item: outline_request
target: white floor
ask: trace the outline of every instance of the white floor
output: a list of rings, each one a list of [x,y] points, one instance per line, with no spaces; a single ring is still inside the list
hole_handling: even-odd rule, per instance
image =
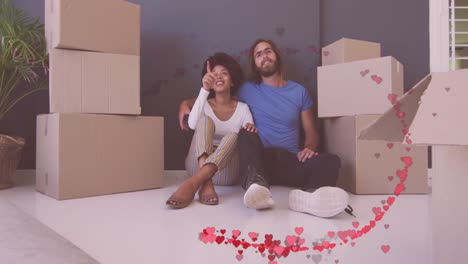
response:
[[[354,229],[352,223],[358,221],[360,229],[375,217],[372,208],[382,206],[381,201],[389,197],[380,195],[372,196],[359,196],[351,195],[351,203],[355,210],[357,219],[343,213],[333,219],[324,219],[288,210],[287,199],[289,188],[279,187],[272,187],[276,207],[272,210],[258,211],[245,208],[242,203],[243,190],[239,187],[217,187],[221,203],[217,206],[206,206],[195,201],[187,208],[180,210],[168,210],[164,203],[177,186],[173,183],[177,175],[169,172],[167,177],[172,179],[169,187],[161,189],[64,201],[60,202],[38,193],[34,189],[33,171],[20,171],[17,176],[17,185],[11,189],[0,191],[0,199],[3,198],[52,229],[103,264],[208,263],[258,263],[269,264],[268,255],[263,256],[251,247],[243,249],[241,261],[237,257],[239,248],[235,248],[231,245],[212,243],[204,244],[199,238],[199,234],[206,227],[214,227],[218,230],[226,229],[226,235],[230,237],[232,230],[241,230],[239,238],[251,242],[247,232],[256,232],[260,234],[257,243],[262,243],[265,234],[269,234],[283,242],[288,235],[295,235],[295,227],[304,227],[304,232],[299,236],[305,240],[304,246],[312,248],[312,243],[324,238],[337,245],[330,253],[326,250],[321,252],[311,249],[302,252],[290,253],[288,257],[274,259],[278,263],[317,263],[402,264],[431,264],[430,195],[403,195],[397,198],[392,207],[369,233],[346,244],[340,245],[341,240],[335,236],[332,240],[327,236],[328,232]],[[386,254],[381,250],[382,245],[387,245],[391,248]]]

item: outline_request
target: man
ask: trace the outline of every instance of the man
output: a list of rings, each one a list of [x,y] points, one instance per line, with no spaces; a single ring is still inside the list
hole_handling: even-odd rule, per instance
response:
[[[258,134],[242,129],[238,135],[240,163],[240,171],[241,185],[246,191],[244,198],[244,203],[248,208],[263,209],[273,207],[274,203],[270,190],[270,184],[298,187],[304,190],[292,190],[289,195],[289,208],[295,211],[303,212],[322,217],[331,217],[343,211],[347,206],[349,197],[345,191],[335,187],[339,172],[340,162],[339,158],[335,155],[316,152],[318,137],[314,122],[314,115],[311,108],[313,103],[307,90],[300,84],[284,79],[284,66],[278,48],[271,40],[258,39],[251,47],[249,53],[250,82],[245,83],[241,88],[239,94],[239,100],[249,105],[255,124],[258,129]],[[179,112],[179,121],[183,129],[183,116],[189,112],[190,100],[186,100],[181,104]],[[305,138],[303,146],[300,146],[300,130],[302,126]]]

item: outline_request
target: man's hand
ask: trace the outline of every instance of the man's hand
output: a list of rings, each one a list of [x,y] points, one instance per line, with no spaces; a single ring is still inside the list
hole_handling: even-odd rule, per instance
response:
[[[182,102],[179,107],[179,124],[181,129],[185,131],[189,131],[189,127],[187,122],[184,119],[185,116],[190,114],[190,109],[186,101],[182,101]]]
[[[258,130],[255,126],[254,124],[248,123],[242,128],[248,131],[249,132],[257,133],[258,131]]]
[[[216,76],[212,73],[209,61],[207,61],[207,71],[205,75],[203,76],[202,81],[202,86],[205,90],[209,91],[211,90],[216,79]]]
[[[305,148],[297,154],[297,157],[300,162],[304,162],[309,159],[316,155],[318,155],[318,153],[308,148]]]

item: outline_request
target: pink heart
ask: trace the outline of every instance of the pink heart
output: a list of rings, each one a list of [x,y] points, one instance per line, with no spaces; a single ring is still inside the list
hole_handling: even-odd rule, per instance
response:
[[[274,248],[274,252],[279,256],[281,256],[282,252],[283,254],[284,248],[280,246],[275,246]]]
[[[249,232],[248,234],[250,238],[254,241],[256,241],[258,237],[259,234],[254,232]]]
[[[399,118],[404,118],[405,117],[405,113],[403,112],[398,112],[397,115]]]
[[[395,195],[398,195],[396,196],[400,195],[401,192],[405,189],[405,185],[402,183],[401,183],[397,185],[395,189]]]
[[[236,238],[242,233],[238,230],[233,230],[232,233],[234,238]]]
[[[301,235],[304,229],[302,228],[304,227],[297,227],[296,226],[295,231],[297,234],[297,235]]]
[[[408,138],[406,140],[407,145],[408,144],[412,144],[412,140]]]
[[[406,147],[405,149],[408,153],[411,149],[410,147]]]
[[[384,225],[385,229],[388,229],[390,225],[388,224],[386,224]]]
[[[360,73],[362,77],[365,77],[369,72],[369,70],[367,69],[360,72]]]
[[[390,249],[390,246],[388,245],[383,245],[382,244],[381,249],[386,255],[387,251],[388,253]]]
[[[352,225],[356,228],[358,228],[359,224],[359,222],[353,222]]]
[[[393,143],[387,143],[387,147],[390,149],[392,149],[394,145]]]
[[[298,245],[303,245],[305,243],[305,239],[299,239],[298,241]]]
[[[213,234],[214,233],[216,229],[213,227],[208,227],[203,230],[206,234]]]
[[[376,159],[379,159],[381,155],[380,153],[375,153],[374,155]]]
[[[350,243],[353,248],[355,246],[355,242],[352,242]]]
[[[330,232],[332,231],[328,232],[328,236],[331,238],[333,238],[335,234],[335,232]]]
[[[236,259],[239,261],[241,261],[243,259],[243,255],[236,255]]]
[[[396,103],[397,95],[395,94],[389,94],[387,97],[390,101],[393,105],[394,104]]]
[[[407,156],[403,157],[401,159],[408,167],[412,165],[412,158]]]
[[[268,264],[277,264],[277,262],[275,261],[269,261]]]
[[[372,210],[375,215],[377,215],[381,213],[381,208],[379,207],[373,207],[373,209]]]
[[[372,80],[378,84],[380,84],[382,82],[382,78],[376,75],[372,75],[371,78]]]
[[[390,197],[387,199],[387,203],[390,205],[392,205],[395,200],[395,197]]]
[[[401,180],[403,182],[406,180],[407,176],[407,170],[405,169],[401,170],[397,170],[396,174]]]
[[[347,233],[343,231],[339,231],[338,234],[338,235],[343,241],[346,240],[347,234]]]
[[[392,176],[388,176],[389,181],[392,181],[394,177]]]
[[[286,239],[286,241],[288,245],[292,245],[296,242],[297,238],[296,236],[287,236]]]

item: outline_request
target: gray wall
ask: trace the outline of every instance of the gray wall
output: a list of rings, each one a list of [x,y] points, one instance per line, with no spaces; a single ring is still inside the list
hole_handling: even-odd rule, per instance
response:
[[[382,54],[393,56],[405,65],[405,87],[408,89],[429,72],[429,0],[407,0],[322,0],[319,6],[318,0],[309,1],[305,0],[289,1],[271,0],[244,1],[226,0],[222,1],[206,0],[195,1],[185,0],[135,0],[131,2],[142,4],[142,103],[144,115],[164,115],[166,128],[166,169],[183,169],[183,159],[192,135],[181,132],[178,128],[177,109],[181,99],[196,95],[199,85],[200,66],[205,57],[217,50],[223,50],[240,57],[240,63],[245,64],[245,57],[242,51],[246,49],[254,39],[261,36],[274,39],[282,47],[286,57],[289,78],[304,83],[315,96],[316,73],[315,66],[319,63],[315,47],[326,45],[342,37],[347,37],[382,42]],[[25,136],[28,140],[20,167],[25,168],[34,168],[35,140],[35,115],[48,112],[48,97],[46,91],[28,97],[14,109],[0,125],[1,130]],[[28,14],[43,17],[43,1],[31,0],[12,0],[20,7],[25,9]],[[320,35],[317,31],[320,22]]]
[[[192,134],[181,132],[178,126],[178,107],[181,100],[190,97],[196,96],[201,86],[200,77],[202,65],[206,57],[217,51],[224,51],[236,57],[242,65],[246,65],[246,50],[257,37],[274,39],[283,51],[289,79],[301,82],[315,95],[316,67],[319,63],[320,31],[320,0],[297,0],[293,3],[280,0],[257,0],[253,2],[245,0],[225,0],[221,1],[209,0],[132,0],[142,6],[142,35],[141,68],[142,111],[144,115],[165,117],[165,169],[183,169],[184,159],[189,146]],[[29,97],[28,100],[17,106],[5,122],[0,123],[0,129],[26,137],[27,142],[20,168],[34,168],[35,140],[35,116],[39,113],[48,113],[47,92]],[[43,18],[44,2],[35,0],[12,0],[16,5],[32,15]]]
[[[409,89],[429,72],[429,0],[423,0],[351,0],[322,0],[321,5],[321,45],[325,46],[341,38],[346,37],[378,42],[382,44],[382,56],[395,56],[404,66],[405,89]]]

